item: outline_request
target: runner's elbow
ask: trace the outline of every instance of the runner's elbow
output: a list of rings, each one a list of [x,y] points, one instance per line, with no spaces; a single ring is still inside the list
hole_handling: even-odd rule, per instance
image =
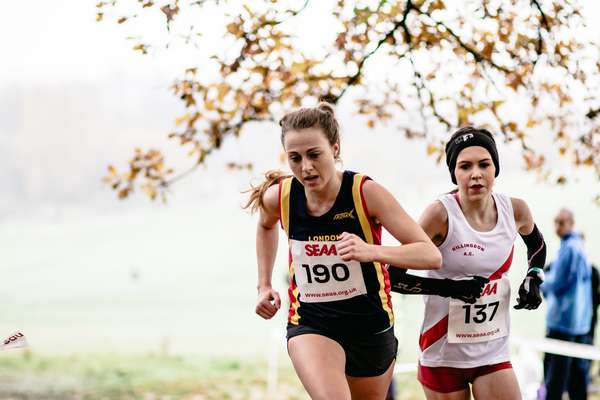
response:
[[[429,266],[428,264],[429,269],[436,270],[440,269],[442,266],[442,257],[440,251],[433,244],[432,246],[432,250],[429,252],[431,253],[429,259]]]

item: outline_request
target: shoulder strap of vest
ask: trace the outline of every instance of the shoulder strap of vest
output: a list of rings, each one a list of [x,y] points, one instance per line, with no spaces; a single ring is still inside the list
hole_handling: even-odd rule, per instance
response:
[[[362,186],[366,180],[371,179],[364,175],[359,173],[353,175],[352,193],[354,205],[364,235],[367,241],[367,243],[372,244],[374,243],[372,230],[371,229],[370,217],[364,199],[362,190]]]
[[[280,223],[282,228],[286,233],[289,238],[289,231],[290,209],[290,198],[291,186],[293,177],[287,177],[289,178],[282,179],[279,183],[279,197],[280,219]]]
[[[458,197],[457,193],[448,193],[438,197],[437,201],[440,201],[445,208],[448,214],[448,218],[456,217],[462,212],[460,206],[460,201]]]
[[[516,237],[517,233],[518,233],[515,219],[514,210],[512,205],[512,201],[510,197],[502,193],[493,192],[492,194],[496,200],[496,204],[498,212],[498,218],[503,218],[508,227]]]

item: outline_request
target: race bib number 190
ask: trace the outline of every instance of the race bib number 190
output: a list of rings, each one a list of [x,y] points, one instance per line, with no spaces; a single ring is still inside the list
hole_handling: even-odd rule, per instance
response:
[[[343,261],[337,254],[336,242],[328,241],[304,241],[290,240],[290,245],[295,271],[295,278],[300,294],[300,300],[304,302],[324,302],[348,299],[363,294],[367,293],[360,262],[356,261]]]
[[[484,289],[481,297],[473,304],[468,304],[458,300],[451,300],[449,303],[449,309],[448,332],[447,339],[449,343],[474,343],[483,342],[503,337],[508,335],[508,329],[510,287],[508,281],[504,279],[497,279],[489,282]]]

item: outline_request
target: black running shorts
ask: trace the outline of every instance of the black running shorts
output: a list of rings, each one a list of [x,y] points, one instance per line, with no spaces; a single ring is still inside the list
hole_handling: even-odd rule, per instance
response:
[[[396,357],[398,342],[394,335],[393,326],[383,332],[369,335],[342,335],[314,328],[304,325],[296,325],[288,324],[287,331],[287,340],[303,334],[315,334],[324,336],[337,342],[344,350],[346,358],[346,362],[345,371],[346,375],[353,377],[371,377],[378,376],[386,372],[390,365]]]

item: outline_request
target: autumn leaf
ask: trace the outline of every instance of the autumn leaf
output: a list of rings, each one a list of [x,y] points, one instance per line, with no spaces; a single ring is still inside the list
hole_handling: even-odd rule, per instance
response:
[[[179,12],[179,6],[175,5],[176,6],[170,5],[166,5],[160,8],[160,9],[165,15],[167,19],[167,23],[170,23]]]
[[[592,156],[588,156],[583,162],[584,165],[588,166],[592,166],[594,165],[594,161]]]
[[[118,191],[118,198],[120,199],[124,199],[128,197],[128,196],[132,191],[132,189],[130,188],[125,188]]]
[[[142,185],[141,184],[141,188],[146,195],[152,200],[154,200],[155,199],[157,195],[157,191],[155,187],[151,184],[147,183]]]
[[[147,46],[143,44],[137,44],[133,46],[133,50],[142,52],[142,54],[147,54],[148,52]]]
[[[440,150],[439,149],[436,145],[435,145],[431,143],[430,142],[427,146],[427,155],[430,156]]]
[[[492,42],[488,42],[483,49],[481,53],[484,58],[486,59],[490,59],[492,55],[494,48],[494,43]]]
[[[185,113],[185,114],[175,119],[175,123],[176,125],[180,125],[184,122],[188,121],[190,117],[190,115],[189,113]]]
[[[468,109],[463,107],[459,107],[458,112],[458,120],[457,125],[459,126],[463,126],[467,124],[468,123],[469,111]]]
[[[230,22],[226,27],[227,31],[231,34],[238,37],[241,32],[241,28],[239,24],[235,22]]]
[[[428,12],[431,13],[437,10],[442,10],[446,8],[446,7],[442,0],[433,0],[428,7]]]

